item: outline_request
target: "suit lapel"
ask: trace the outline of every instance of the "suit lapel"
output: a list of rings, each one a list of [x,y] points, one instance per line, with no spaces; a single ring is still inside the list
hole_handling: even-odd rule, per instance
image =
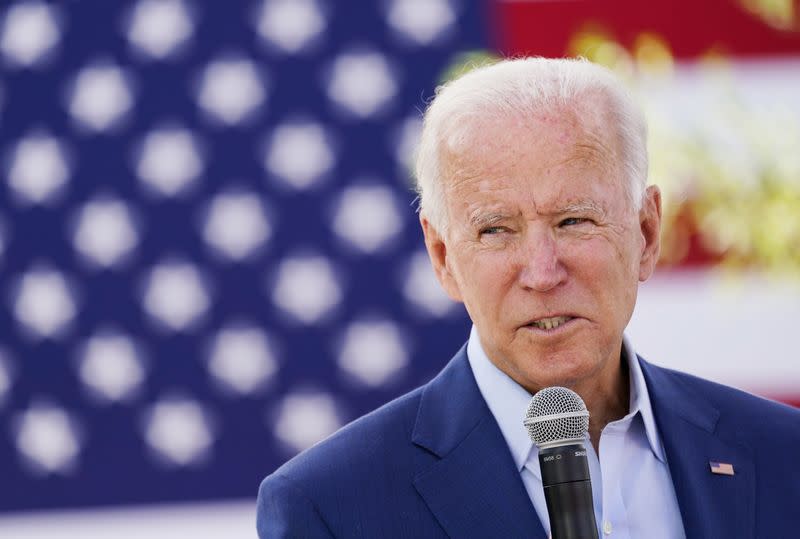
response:
[[[412,439],[414,443],[439,457],[434,464],[419,471],[414,482],[415,487],[448,535],[452,537],[521,537],[545,539],[545,533],[534,509],[512,457],[498,426],[481,396],[466,357],[463,347],[446,368],[424,389]]]
[[[699,395],[693,392],[675,373],[652,365],[642,360],[641,365],[647,384],[654,413],[670,470],[687,537],[755,537],[754,516],[755,469],[752,451],[735,440],[733,433],[726,433],[719,426],[719,411]],[[733,476],[711,473],[710,461],[732,464],[735,472]]]

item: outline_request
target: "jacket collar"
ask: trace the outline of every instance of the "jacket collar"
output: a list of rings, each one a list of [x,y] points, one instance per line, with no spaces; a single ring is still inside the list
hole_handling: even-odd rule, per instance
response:
[[[412,442],[440,458],[432,465],[419,471],[414,480],[415,487],[450,537],[529,537],[545,539],[545,533],[533,507],[508,447],[495,420],[480,393],[467,359],[466,347],[462,347],[442,372],[424,388],[412,437]]]
[[[664,447],[687,537],[752,537],[756,536],[754,519],[755,509],[755,468],[752,450],[737,441],[735,433],[721,426],[721,413],[690,381],[690,376],[657,367],[641,359],[641,365],[650,393],[654,413]],[[733,464],[735,476],[712,474],[711,461]]]

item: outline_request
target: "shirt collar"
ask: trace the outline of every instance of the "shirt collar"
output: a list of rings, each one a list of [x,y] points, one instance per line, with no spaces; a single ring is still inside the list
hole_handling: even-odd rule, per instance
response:
[[[467,356],[477,384],[482,395],[498,424],[506,442],[519,471],[525,466],[533,445],[522,423],[532,395],[492,363],[483,350],[477,330],[473,324],[467,347]],[[638,359],[633,348],[625,337],[623,337],[623,358],[628,361],[630,386],[630,405],[629,412],[622,421],[632,418],[638,413],[642,419],[649,445],[654,454],[661,462],[665,462],[664,452],[656,426],[646,385]]]
[[[659,461],[666,463],[665,453],[656,424],[649,395],[649,393],[637,354],[627,338],[623,335],[623,344],[622,353],[627,362],[629,370],[630,392],[630,411],[626,417],[632,417],[638,412],[642,419],[650,448]]]

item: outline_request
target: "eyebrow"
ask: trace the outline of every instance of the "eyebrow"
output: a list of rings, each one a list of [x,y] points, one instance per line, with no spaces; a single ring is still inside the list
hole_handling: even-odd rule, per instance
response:
[[[605,214],[604,209],[598,204],[591,200],[581,200],[579,201],[571,202],[559,208],[552,213],[558,214],[571,213],[590,212],[602,215]]]
[[[477,228],[481,228],[494,225],[503,221],[511,217],[511,215],[507,213],[495,211],[487,212],[484,213],[480,208],[471,213],[469,220],[471,225]]]

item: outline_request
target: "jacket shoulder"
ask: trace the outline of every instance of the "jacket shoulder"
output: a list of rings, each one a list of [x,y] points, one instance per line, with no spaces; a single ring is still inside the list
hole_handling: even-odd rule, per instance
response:
[[[333,536],[327,524],[312,500],[286,478],[276,475],[272,475],[261,484],[257,505],[256,527],[259,537],[264,539],[276,537],[313,537],[320,538]]]
[[[432,459],[429,454],[413,445],[411,440],[422,388],[396,399],[345,426],[329,437],[294,457],[264,479],[259,488],[257,521],[260,537],[303,536],[331,536],[372,537],[378,532],[370,527],[386,524],[375,515],[390,520],[410,511],[415,514],[423,512],[420,500],[414,491],[413,475],[422,462]],[[386,508],[391,504],[404,509],[387,516]],[[314,527],[317,532],[306,535],[298,532]]]
[[[403,447],[409,445],[419,403],[422,387],[389,402],[377,409],[349,423],[330,436],[292,458],[276,470],[273,475],[285,476],[302,485],[308,481],[318,484],[320,480],[329,480],[339,478],[353,480],[346,470],[347,466],[362,461],[373,461],[377,459],[385,459]]]
[[[683,389],[694,398],[704,400],[720,412],[718,428],[732,430],[739,439],[756,442],[763,437],[774,442],[781,440],[785,443],[800,443],[800,410],[788,405],[749,393],[745,391],[682,372],[650,365],[665,377]]]

